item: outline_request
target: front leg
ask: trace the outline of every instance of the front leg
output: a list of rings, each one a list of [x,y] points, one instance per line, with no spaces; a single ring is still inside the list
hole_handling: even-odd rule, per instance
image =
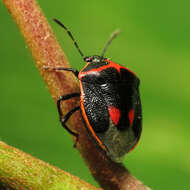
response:
[[[76,77],[78,80],[78,77],[79,71],[75,69],[62,67],[61,66],[59,67],[51,67],[45,66],[43,67],[45,70],[52,71],[60,71],[64,70],[65,71],[69,71],[73,73]]]

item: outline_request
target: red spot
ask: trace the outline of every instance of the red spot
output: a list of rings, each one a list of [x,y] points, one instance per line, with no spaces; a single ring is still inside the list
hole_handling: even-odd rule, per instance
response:
[[[130,125],[132,125],[134,118],[134,109],[131,109],[128,114],[129,120]]]
[[[113,106],[109,106],[108,108],[109,112],[109,114],[115,126],[116,124],[116,127],[119,121],[120,117],[121,114],[119,109]]]

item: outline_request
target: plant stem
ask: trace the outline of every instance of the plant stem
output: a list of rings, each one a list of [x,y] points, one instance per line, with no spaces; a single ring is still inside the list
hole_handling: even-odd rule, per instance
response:
[[[81,180],[77,177],[73,176],[68,173],[63,171],[40,160],[35,158],[34,157],[23,152],[0,141],[0,189],[4,189],[25,190],[47,190],[49,189],[54,190],[69,189],[76,190],[80,189],[91,190],[99,190],[92,186]]]

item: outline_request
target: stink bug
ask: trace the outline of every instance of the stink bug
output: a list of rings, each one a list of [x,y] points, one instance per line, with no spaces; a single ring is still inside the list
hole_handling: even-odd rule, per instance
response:
[[[79,73],[77,70],[70,68],[59,67],[54,69],[57,70],[71,71],[79,79],[80,85],[80,93],[74,93],[61,96],[57,103],[61,124],[68,132],[77,137],[76,144],[79,137],[77,133],[72,131],[67,127],[66,123],[70,117],[75,111],[80,110],[88,133],[100,149],[106,153],[109,158],[116,162],[121,162],[121,158],[127,153],[135,147],[140,137],[142,126],[141,104],[139,92],[139,79],[134,73],[127,68],[113,62],[109,59],[104,57],[104,54],[112,40],[116,37],[119,31],[112,34],[112,35],[106,44],[100,57],[96,55],[85,57],[71,33],[61,22],[56,19],[53,20],[66,30],[83,59],[86,63],[86,65]],[[71,110],[64,116],[61,110],[61,102],[80,95],[80,106],[76,107]]]

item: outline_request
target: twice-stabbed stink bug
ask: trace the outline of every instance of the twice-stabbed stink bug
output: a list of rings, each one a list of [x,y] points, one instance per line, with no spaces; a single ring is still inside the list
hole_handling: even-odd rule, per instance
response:
[[[112,40],[116,37],[119,32],[119,30],[112,34],[105,46],[101,55],[89,56],[85,57],[71,33],[61,22],[56,19],[53,20],[66,30],[83,59],[86,63],[86,65],[79,73],[77,70],[70,68],[59,67],[54,69],[57,70],[71,71],[79,79],[80,85],[80,93],[74,93],[61,96],[57,103],[61,124],[68,132],[77,137],[76,144],[78,139],[79,135],[68,128],[66,123],[70,117],[75,111],[80,110],[87,130],[90,137],[91,137],[101,150],[105,152],[109,158],[116,162],[121,162],[121,158],[127,153],[134,148],[140,138],[142,127],[142,123],[141,104],[139,92],[139,79],[134,73],[127,68],[113,62],[109,59],[104,57],[104,54]],[[80,106],[76,107],[70,110],[64,117],[60,106],[61,102],[78,96],[80,96]]]

